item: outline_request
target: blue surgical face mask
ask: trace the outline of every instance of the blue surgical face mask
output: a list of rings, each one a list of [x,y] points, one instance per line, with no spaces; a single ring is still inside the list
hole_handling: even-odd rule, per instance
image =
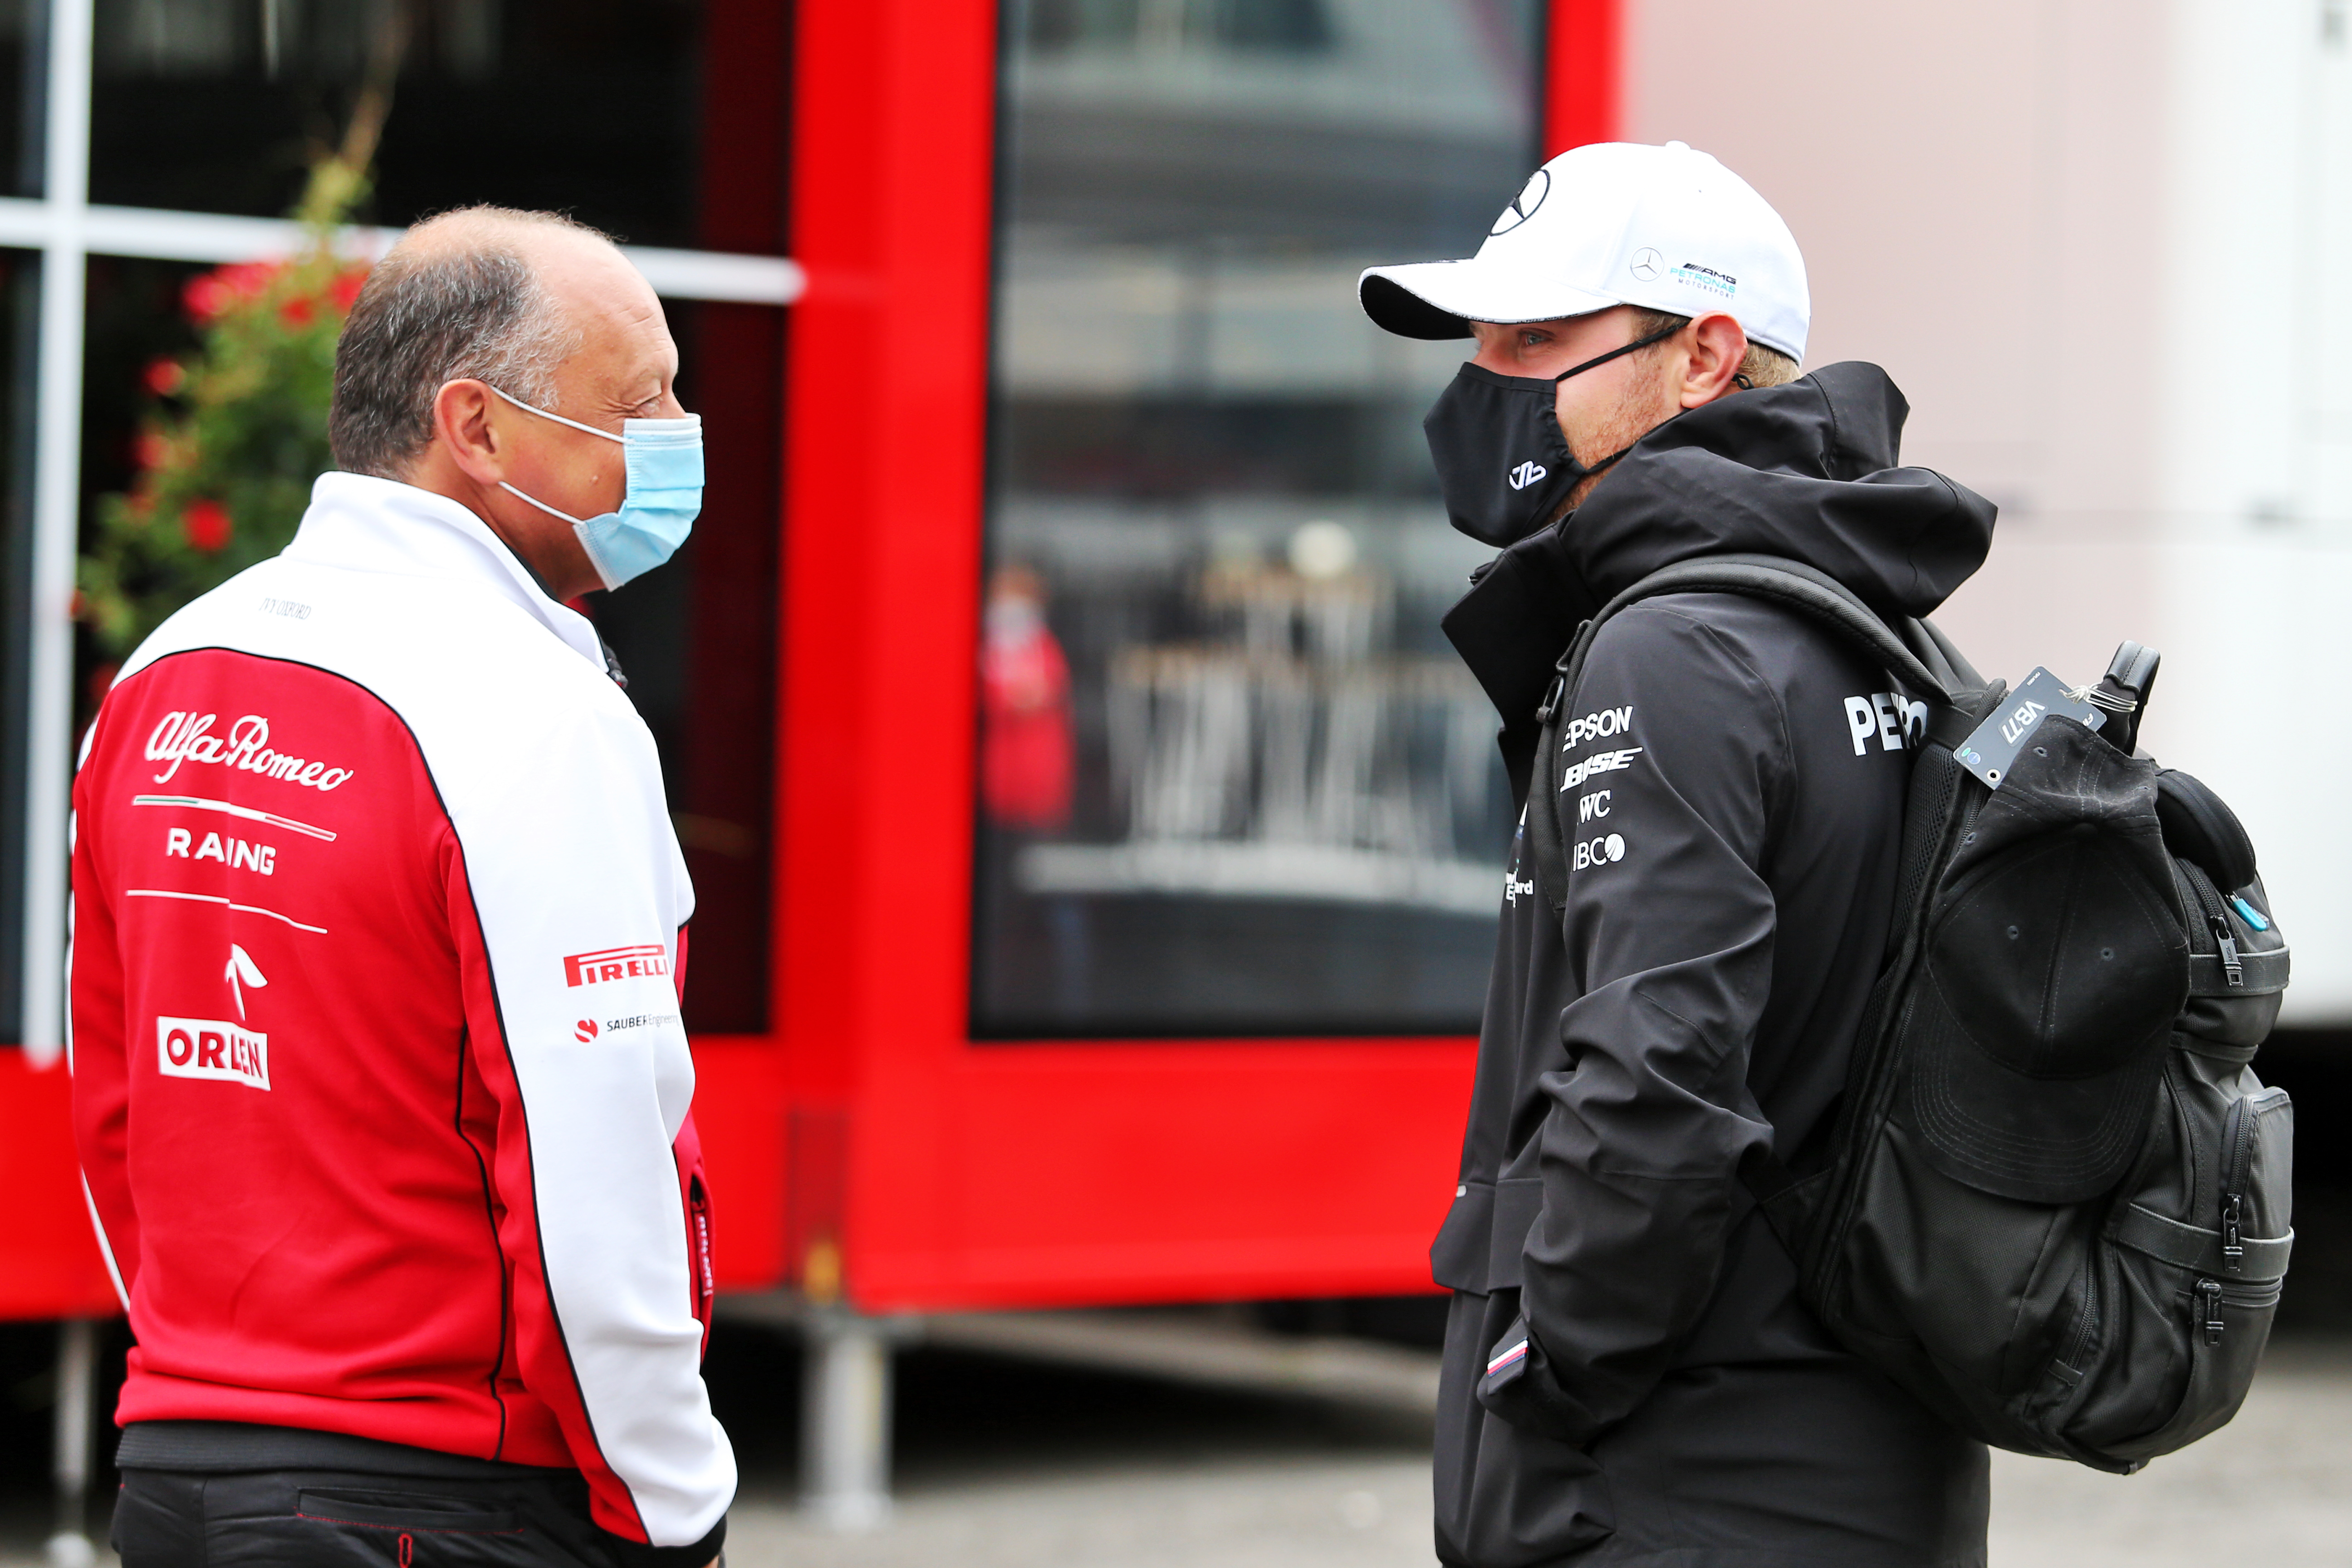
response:
[[[687,539],[700,508],[705,476],[699,416],[675,418],[624,420],[624,435],[618,436],[526,404],[492,386],[501,398],[534,415],[623,445],[626,483],[620,510],[583,520],[573,518],[501,480],[501,489],[571,524],[606,590],[614,589],[665,563]]]

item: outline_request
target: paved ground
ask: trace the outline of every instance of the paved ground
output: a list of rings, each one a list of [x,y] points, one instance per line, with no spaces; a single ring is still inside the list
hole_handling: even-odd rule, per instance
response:
[[[950,1563],[988,1568],[1051,1564],[1057,1568],[1418,1568],[1432,1562],[1424,1452],[1399,1441],[1336,1455],[1294,1438],[1291,1450],[1137,1463],[1133,1456],[1108,1452],[1050,1473],[908,1480],[894,1526],[877,1536],[844,1538],[814,1533],[781,1501],[755,1499],[739,1510],[730,1562],[742,1568],[929,1568]],[[2115,1478],[2057,1463],[1996,1455],[1991,1563],[1998,1568],[2209,1568],[2231,1564],[2307,1568],[2352,1563],[2352,1346],[2280,1345],[2244,1411],[2230,1428],[2133,1478]]]
[[[2245,1408],[2231,1426],[2130,1478],[2115,1478],[2061,1464],[1995,1455],[1992,1563],[1999,1568],[2214,1568],[2226,1564],[2273,1568],[2352,1564],[2352,1343],[2275,1344]]]
[[[1336,1458],[1310,1454],[1101,1468],[1087,1474],[992,1481],[975,1486],[908,1489],[890,1527],[876,1535],[846,1538],[815,1534],[788,1509],[765,1501],[737,1510],[729,1560],[737,1568],[791,1563],[797,1568],[1359,1568],[1431,1562],[1427,1466],[1418,1454],[1401,1452]]]
[[[1383,1568],[1430,1563],[1424,1422],[1400,1409],[1393,1387],[1372,1404],[1353,1404],[1324,1393],[1208,1387],[933,1348],[908,1357],[900,1407],[902,1472],[896,1521],[876,1535],[839,1537],[815,1531],[790,1507],[790,1422],[761,1420],[744,1400],[778,1414],[793,1372],[790,1348],[738,1341],[729,1386],[740,1390],[729,1420],[744,1438],[747,1494],[735,1513],[734,1568]],[[2298,1568],[2352,1563],[2352,1341],[2279,1344],[2240,1420],[2221,1433],[2134,1478],[2116,1479],[2054,1463],[1996,1457],[1993,1563],[1999,1568]],[[36,1520],[20,1510],[0,1521],[0,1568],[37,1563]]]

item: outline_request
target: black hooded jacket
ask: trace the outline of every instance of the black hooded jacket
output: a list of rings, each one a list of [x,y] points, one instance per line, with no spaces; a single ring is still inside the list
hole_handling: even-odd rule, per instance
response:
[[[1438,1550],[1444,1563],[1497,1568],[1562,1563],[1754,1568],[1799,1564],[1981,1564],[1988,1458],[1839,1347],[1797,1299],[1792,1265],[1739,1181],[1742,1160],[1768,1147],[1787,1161],[1824,1131],[1887,934],[1907,766],[1906,700],[1884,673],[1788,609],[1727,595],[1677,595],[1642,601],[1602,628],[1563,722],[1562,787],[1552,802],[1572,856],[1565,919],[1553,922],[1520,834],[1515,843],[1456,1200],[1432,1253],[1437,1282],[1453,1289],[1435,1455]],[[1935,473],[1895,467],[1906,403],[1876,366],[1842,363],[1786,386],[1738,394],[1669,421],[1624,457],[1577,512],[1503,552],[1446,618],[1445,628],[1502,712],[1505,758],[1524,798],[1552,664],[1595,606],[1657,568],[1701,555],[1745,552],[1791,557],[1824,571],[1887,615],[1931,613],[1984,559],[1995,509]]]

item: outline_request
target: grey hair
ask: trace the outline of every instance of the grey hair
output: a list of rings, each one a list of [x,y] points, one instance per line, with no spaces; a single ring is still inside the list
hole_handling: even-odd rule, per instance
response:
[[[353,304],[338,342],[329,431],[335,463],[346,472],[401,479],[432,440],[434,403],[440,388],[451,380],[478,379],[523,402],[551,408],[556,368],[579,349],[582,339],[517,243],[517,230],[545,226],[609,238],[561,215],[482,205],[455,210],[417,226],[372,269]]]

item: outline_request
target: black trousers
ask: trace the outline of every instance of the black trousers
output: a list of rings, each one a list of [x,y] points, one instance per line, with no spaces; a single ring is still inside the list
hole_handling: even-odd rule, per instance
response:
[[[586,1483],[573,1471],[530,1478],[458,1479],[326,1469],[220,1473],[125,1468],[111,1537],[125,1568],[619,1568],[608,1539],[592,1525]]]

